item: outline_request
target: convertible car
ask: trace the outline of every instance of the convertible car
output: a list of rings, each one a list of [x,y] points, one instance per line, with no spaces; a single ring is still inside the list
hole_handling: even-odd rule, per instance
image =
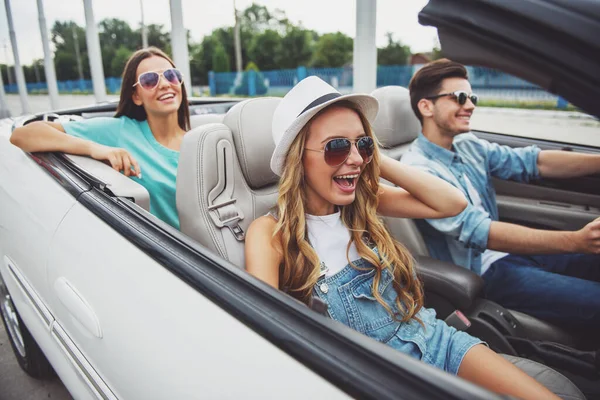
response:
[[[117,105],[111,104],[0,120],[0,311],[16,357],[27,374],[41,379],[57,374],[76,399],[312,398],[494,399],[494,394],[401,354],[336,322],[244,272],[244,233],[253,219],[265,213],[275,202],[278,181],[268,167],[272,148],[270,117],[279,100],[275,98],[235,99],[192,99],[192,128],[182,144],[177,184],[177,203],[182,231],[178,231],[149,214],[149,197],[144,188],[104,164],[91,159],[55,153],[25,153],[8,142],[13,127],[39,120],[62,121],[112,115]],[[431,0],[419,15],[420,23],[437,27],[444,55],[459,62],[496,68],[528,80],[564,98],[591,115],[600,116],[600,3],[587,0],[470,0]],[[388,219],[390,230],[414,252],[425,287],[427,305],[436,309],[438,316],[482,339],[498,352],[535,359],[565,374],[591,398],[600,393],[598,362],[599,337],[589,332],[576,332],[501,307],[482,297],[482,280],[468,270],[429,258],[425,244],[411,221]],[[565,181],[545,179],[528,184],[497,181],[501,220],[550,229],[578,229],[600,215],[600,175]],[[391,129],[376,132],[390,154],[399,159],[419,129],[407,101],[405,88],[379,88],[383,112],[378,118]],[[481,138],[513,147],[534,143],[544,149],[600,153],[596,147],[474,131]]]

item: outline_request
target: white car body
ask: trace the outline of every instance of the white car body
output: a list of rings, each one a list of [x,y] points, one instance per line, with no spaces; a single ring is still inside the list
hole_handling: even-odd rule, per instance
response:
[[[346,394],[305,367],[191,288],[92,214],[29,157],[9,142],[11,121],[3,121],[0,133],[0,205],[0,252],[2,256],[0,271],[23,320],[72,395],[78,399],[248,398],[305,398],[309,397],[348,398]]]

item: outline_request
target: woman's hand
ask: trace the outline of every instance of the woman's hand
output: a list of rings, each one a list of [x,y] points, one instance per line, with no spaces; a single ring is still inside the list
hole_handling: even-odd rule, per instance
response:
[[[380,164],[381,177],[389,181],[398,187],[380,184],[378,212],[385,216],[407,218],[443,218],[457,215],[467,207],[467,200],[462,192],[447,182],[429,173],[412,166],[407,165],[382,154]]]
[[[135,159],[126,149],[110,147],[94,143],[90,147],[90,157],[100,161],[108,161],[113,169],[120,172],[121,170],[127,176],[134,175],[141,179],[141,170],[138,163]]]

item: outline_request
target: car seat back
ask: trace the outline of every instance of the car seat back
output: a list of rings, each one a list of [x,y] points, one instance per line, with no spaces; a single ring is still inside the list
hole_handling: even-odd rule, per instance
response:
[[[421,124],[414,114],[411,107],[409,92],[406,88],[399,86],[386,86],[375,90],[371,93],[379,102],[379,112],[373,126],[375,134],[382,147],[382,152],[394,159],[400,160],[402,155],[409,149],[411,143],[418,135],[421,130]],[[415,255],[429,255],[426,245],[419,230],[411,219],[384,217],[385,222],[391,234],[402,243]],[[383,185],[391,183],[383,181]]]
[[[244,252],[245,233],[253,220],[267,213],[276,202],[278,178],[271,170],[269,164],[274,148],[271,131],[272,115],[281,98],[264,97],[245,100],[232,107],[227,113],[222,123],[212,123],[200,126],[188,132],[184,137],[181,148],[177,182],[177,205],[180,221],[181,231],[241,268],[245,267]]]

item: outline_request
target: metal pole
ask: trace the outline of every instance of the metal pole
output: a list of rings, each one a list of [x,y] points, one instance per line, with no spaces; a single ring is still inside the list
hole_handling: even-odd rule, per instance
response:
[[[7,104],[5,96],[4,85],[2,75],[0,72],[0,118],[7,118],[11,116],[10,111]]]
[[[77,31],[77,26],[73,22],[72,28],[72,32],[74,43],[76,59],[79,77],[80,80],[84,80],[84,78],[82,64],[79,46],[79,43]]]
[[[4,45],[4,49],[6,61],[7,74],[8,84],[11,85],[13,84],[12,74],[11,73],[9,64],[8,47],[6,40],[5,38]]]
[[[173,53],[173,59],[177,67],[182,73],[184,77],[184,82],[187,82],[187,89],[189,94],[191,94],[191,77],[189,60],[187,36],[183,23],[182,0],[170,0],[171,26],[171,37]]]
[[[101,55],[100,45],[98,33],[93,13],[92,0],[83,0],[86,22],[86,38],[91,74],[95,97],[97,102],[102,102],[107,100],[105,81]]]
[[[140,0],[141,18],[141,23],[142,43],[142,47],[147,49],[148,45],[148,40],[147,29],[144,21],[144,17],[143,0]]]
[[[36,60],[35,59],[32,63],[32,66],[34,70],[35,80],[36,78],[36,83],[39,83],[40,81],[40,77],[38,67]]]
[[[10,0],[5,0],[5,5],[10,37],[14,60],[16,77],[21,103],[22,109],[22,113],[26,114],[30,113],[28,102],[26,84],[25,79],[22,68],[20,62],[17,45],[16,37],[11,11],[10,4]]]
[[[235,0],[234,1],[234,12],[235,16],[234,37],[235,55],[237,72],[242,72],[242,60],[241,49],[240,30],[240,26],[239,17],[237,9],[235,5]]]
[[[53,60],[49,45],[49,41],[44,12],[43,4],[42,0],[37,0],[38,13],[39,17],[39,23],[42,40],[44,55],[44,69],[46,78],[46,82],[50,99],[50,104],[52,109],[55,110],[59,109],[59,99],[57,82]]]
[[[376,88],[377,78],[377,59],[376,36],[376,6],[377,0],[356,0],[356,36],[354,41],[353,64],[354,92],[369,93]]]

